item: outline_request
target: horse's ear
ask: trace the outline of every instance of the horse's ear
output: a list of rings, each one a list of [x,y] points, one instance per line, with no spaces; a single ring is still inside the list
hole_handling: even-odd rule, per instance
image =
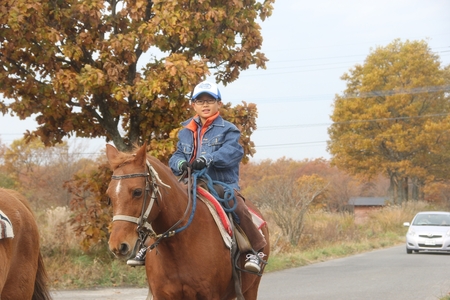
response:
[[[107,144],[106,145],[106,155],[109,162],[113,161],[117,156],[118,156],[119,152],[113,145]]]
[[[135,160],[138,164],[143,165],[145,165],[146,161],[146,153],[147,145],[145,142],[144,145],[138,149],[135,155]]]

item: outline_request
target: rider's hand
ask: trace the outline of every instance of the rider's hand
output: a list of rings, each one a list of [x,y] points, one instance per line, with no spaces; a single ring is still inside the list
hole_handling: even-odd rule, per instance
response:
[[[204,169],[207,165],[206,164],[206,159],[202,157],[200,157],[196,159],[192,162],[192,168],[195,170],[200,170]]]
[[[180,163],[179,167],[180,171],[184,172],[188,171],[187,170],[190,166],[188,162],[186,161],[184,161]]]

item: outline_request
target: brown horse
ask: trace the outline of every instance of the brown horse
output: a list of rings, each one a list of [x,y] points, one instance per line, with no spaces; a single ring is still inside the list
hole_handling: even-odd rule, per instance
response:
[[[138,149],[134,155],[120,152],[114,147],[108,144],[105,151],[113,173],[107,192],[113,207],[113,220],[109,242],[110,250],[118,257],[124,259],[134,256],[139,239],[137,229],[143,227],[150,228],[154,235],[148,239],[146,245],[150,245],[147,253],[145,265],[150,291],[148,299],[152,293],[155,300],[166,299],[235,299],[237,295],[233,278],[233,270],[230,249],[226,247],[212,216],[204,202],[198,200],[192,222],[188,221],[193,206],[188,197],[188,188],[178,180],[168,167],[155,158],[147,155],[145,145]],[[242,296],[246,299],[256,299],[261,276],[241,271],[241,286]],[[267,242],[269,241],[268,229],[266,225],[261,228]],[[246,204],[252,209],[260,214],[256,207],[247,200]],[[242,254],[239,263],[241,269],[245,258]],[[268,255],[270,244],[262,251]],[[186,228],[179,232],[175,232],[181,228]]]
[[[16,191],[9,190],[0,188],[0,209],[3,213],[3,225],[11,224],[14,235],[12,238],[0,238],[0,299],[5,300],[31,299],[36,300],[42,300],[51,299],[47,286],[47,277],[40,251],[40,247],[38,227],[36,223],[34,215],[30,208],[26,199]]]

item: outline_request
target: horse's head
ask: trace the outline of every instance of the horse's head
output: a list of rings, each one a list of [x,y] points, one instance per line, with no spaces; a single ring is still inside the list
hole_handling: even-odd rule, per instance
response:
[[[158,209],[157,205],[153,205],[156,197],[155,187],[152,183],[151,172],[147,166],[146,149],[146,145],[139,148],[135,154],[129,154],[118,151],[114,146],[108,144],[106,147],[106,154],[113,173],[112,179],[108,186],[107,193],[113,208],[113,220],[109,242],[109,248],[118,258],[128,258],[136,254],[139,237],[138,228],[145,228],[148,219],[152,219],[153,215],[158,213]]]

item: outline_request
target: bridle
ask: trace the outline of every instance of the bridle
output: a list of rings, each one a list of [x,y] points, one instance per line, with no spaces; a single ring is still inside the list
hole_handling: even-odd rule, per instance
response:
[[[114,215],[112,221],[126,221],[137,224],[138,241],[143,245],[147,237],[157,240],[147,248],[154,249],[163,238],[170,237],[183,230],[188,227],[195,211],[195,199],[192,201],[190,190],[188,192],[189,198],[187,207],[182,218],[181,218],[173,225],[163,233],[157,234],[153,229],[151,223],[148,222],[148,218],[153,207],[156,201],[158,204],[158,195],[161,202],[162,202],[162,195],[159,186],[162,185],[168,188],[172,188],[170,186],[162,182],[153,166],[147,161],[146,164],[146,172],[142,173],[136,173],[120,175],[112,175],[111,180],[117,180],[140,177],[145,177],[145,193],[140,215],[138,218],[133,216],[123,215]],[[193,208],[191,213],[191,217],[186,225],[181,228],[175,229],[186,217],[192,202],[194,201]],[[150,203],[147,205],[147,198],[150,193],[151,189]]]

